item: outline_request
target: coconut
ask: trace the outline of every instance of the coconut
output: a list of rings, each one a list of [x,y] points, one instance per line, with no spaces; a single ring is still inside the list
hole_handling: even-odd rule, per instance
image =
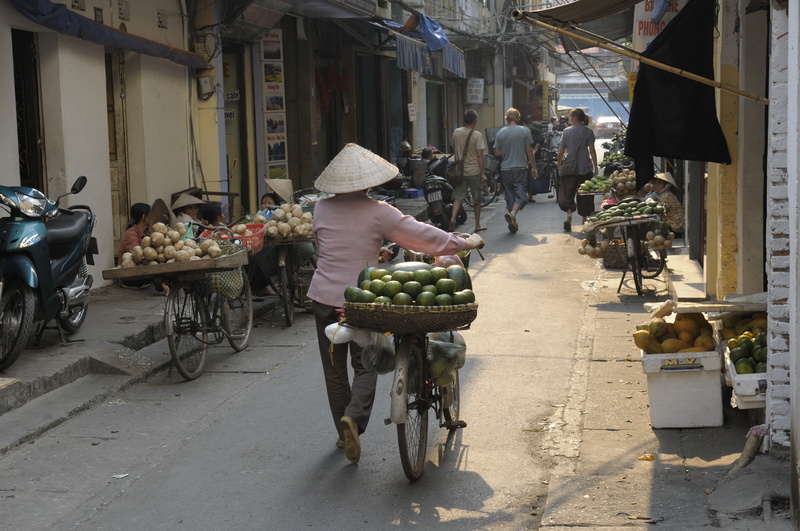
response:
[[[172,230],[168,231],[167,236],[173,243],[179,241],[181,236],[180,232],[176,230]],[[184,231],[185,233],[185,228]]]
[[[185,245],[183,240],[179,240],[175,242],[174,241],[173,247],[174,245],[175,250],[181,250],[184,246]]]
[[[283,210],[279,208],[274,210],[273,215],[273,219],[279,222],[285,219],[286,217],[286,211]]]
[[[150,236],[144,236],[142,239],[141,243],[141,247],[143,248],[150,247],[151,245],[151,240]]]
[[[178,262],[188,261],[189,257],[188,252],[184,249],[181,250],[176,252],[175,260]]]
[[[131,259],[127,259],[129,260],[123,260],[122,265],[121,263],[121,268],[127,268],[136,267],[136,263]]]
[[[164,223],[160,222],[156,223],[152,226],[152,232],[155,233],[159,233],[165,236],[168,231],[167,227]]]
[[[177,251],[175,247],[171,245],[164,247],[164,251],[163,254],[167,260],[169,260],[175,258],[175,255]]]
[[[156,260],[158,254],[156,250],[151,247],[147,247],[143,249],[143,254],[144,260],[148,261],[149,262]]]
[[[246,224],[238,224],[234,227],[233,231],[235,234],[240,235],[244,234],[247,229],[247,228]]]
[[[150,242],[152,247],[157,247],[163,245],[165,237],[163,233],[159,232],[153,232],[150,237]]]
[[[266,230],[267,237],[272,238],[278,238],[280,234],[279,233],[277,226],[268,226]]]
[[[213,245],[208,248],[206,252],[210,257],[215,258],[221,255],[221,251],[220,247],[216,245]]]
[[[175,229],[180,235],[181,236],[185,235],[187,230],[185,224],[182,222],[177,222],[174,227]]]

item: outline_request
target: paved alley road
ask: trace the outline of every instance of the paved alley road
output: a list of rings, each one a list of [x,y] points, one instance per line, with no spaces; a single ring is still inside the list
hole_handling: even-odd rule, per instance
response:
[[[33,441],[0,457],[0,528],[5,529],[339,529],[419,528],[516,530],[538,528],[554,457],[571,460],[581,439],[571,406],[585,381],[585,315],[598,265],[576,253],[576,236],[562,232],[563,216],[553,200],[542,196],[519,215],[520,231],[511,236],[503,219],[504,203],[498,202],[484,210],[486,262],[473,253],[470,267],[480,307],[478,318],[464,335],[468,345],[467,363],[461,372],[462,416],[470,425],[450,437],[431,420],[427,465],[423,477],[412,485],[404,476],[398,454],[395,426],[382,423],[388,415],[390,375],[380,377],[371,424],[363,437],[361,463],[353,466],[335,446],[336,433],[326,404],[311,314],[297,312],[294,326],[281,329],[282,317],[259,321],[247,350],[235,355],[228,348],[212,347],[204,376],[190,383],[164,372],[82,413]]]

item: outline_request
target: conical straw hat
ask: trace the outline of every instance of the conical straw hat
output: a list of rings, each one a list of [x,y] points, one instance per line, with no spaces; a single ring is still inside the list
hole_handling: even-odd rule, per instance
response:
[[[666,182],[672,186],[673,190],[677,190],[677,186],[675,181],[670,172],[661,173],[655,174],[654,178],[657,179],[662,180]]]
[[[174,210],[190,205],[198,205],[205,204],[205,201],[185,192],[178,197],[171,207],[173,211]]]
[[[153,204],[150,211],[149,218],[150,228],[157,223],[161,222],[171,227],[175,227],[176,222],[176,218],[173,212],[162,199],[156,199]]]
[[[395,177],[398,173],[397,167],[370,151],[356,144],[350,143],[345,146],[328,165],[314,183],[315,188],[323,192],[337,194],[353,192],[367,189],[384,183]]]
[[[291,179],[265,179],[266,184],[272,191],[278,195],[281,200],[285,203],[291,202],[293,191],[293,185]]]

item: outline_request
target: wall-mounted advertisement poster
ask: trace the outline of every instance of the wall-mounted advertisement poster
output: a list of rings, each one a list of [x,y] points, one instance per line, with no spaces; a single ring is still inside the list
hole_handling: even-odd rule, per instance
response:
[[[263,105],[263,112],[265,140],[266,177],[271,179],[276,178],[289,178],[287,146],[284,66],[283,57],[282,32],[278,29],[273,29],[262,38],[261,46],[262,84],[264,98]]]

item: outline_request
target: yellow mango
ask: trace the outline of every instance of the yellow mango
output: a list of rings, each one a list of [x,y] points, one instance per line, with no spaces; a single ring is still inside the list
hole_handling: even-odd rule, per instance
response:
[[[648,331],[645,330],[635,331],[633,335],[634,341],[637,347],[648,353],[662,353],[663,351],[660,344],[652,337]]]
[[[676,353],[681,350],[692,347],[693,345],[679,339],[667,339],[661,343],[661,347],[665,353]]]

